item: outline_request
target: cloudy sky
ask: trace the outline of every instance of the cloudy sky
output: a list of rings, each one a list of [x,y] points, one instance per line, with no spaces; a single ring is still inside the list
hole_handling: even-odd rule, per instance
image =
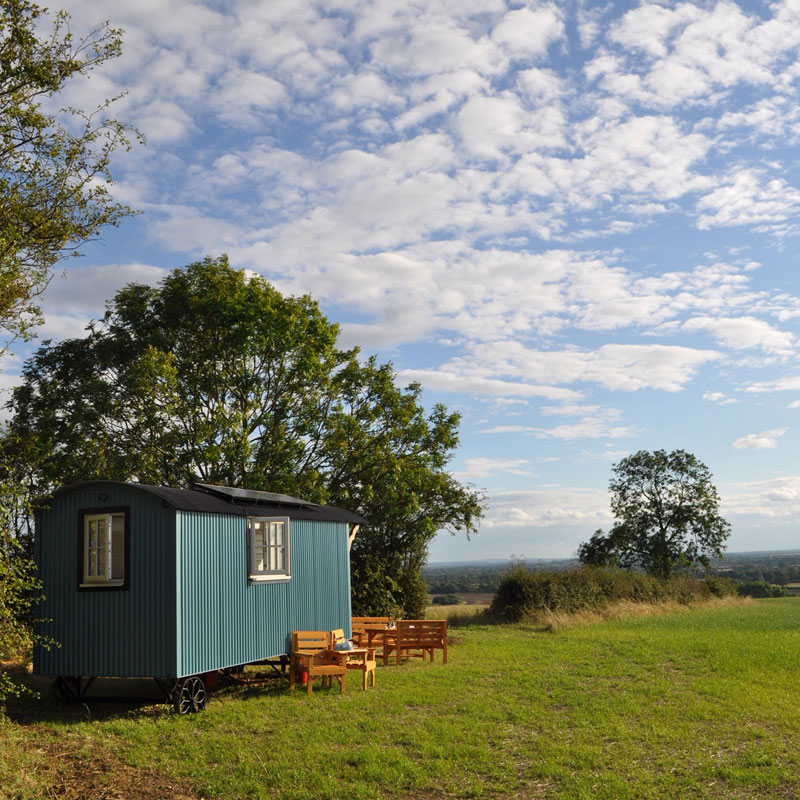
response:
[[[70,86],[63,102],[83,107],[127,89],[114,113],[144,132],[149,143],[115,159],[116,196],[143,212],[86,249],[48,289],[42,338],[79,335],[116,289],[131,281],[156,282],[171,268],[226,251],[235,265],[262,273],[285,293],[311,293],[342,329],[343,341],[393,362],[403,383],[416,379],[426,387],[426,402],[442,401],[463,413],[462,445],[451,467],[462,479],[487,489],[490,506],[478,537],[438,537],[430,560],[569,556],[597,527],[609,524],[607,483],[612,463],[637,449],[687,449],[711,468],[733,530],[730,550],[800,548],[800,289],[798,255],[800,240],[800,103],[800,2],[536,2],[489,0],[224,0],[194,3],[177,0],[67,0],[74,32],[84,32],[108,16],[126,31],[123,57]],[[21,347],[2,367],[8,384],[26,352]]]

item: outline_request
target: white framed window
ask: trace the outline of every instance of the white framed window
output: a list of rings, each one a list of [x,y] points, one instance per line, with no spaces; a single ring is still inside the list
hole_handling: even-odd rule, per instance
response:
[[[256,581],[289,579],[291,575],[290,564],[290,523],[288,517],[248,517],[248,541],[249,561],[248,570],[250,580]]]
[[[85,512],[82,516],[82,529],[81,552],[82,558],[81,587],[121,587],[125,585],[126,521],[126,512],[119,510],[104,512]]]

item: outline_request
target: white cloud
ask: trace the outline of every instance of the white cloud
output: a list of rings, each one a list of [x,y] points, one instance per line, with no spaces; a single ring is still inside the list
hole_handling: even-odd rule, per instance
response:
[[[486,478],[501,474],[508,474],[526,477],[530,477],[532,473],[529,468],[530,462],[525,459],[507,459],[480,457],[466,458],[464,469],[453,474],[461,480],[473,480],[479,478]]]
[[[491,82],[474,70],[461,68],[446,72],[434,74],[422,79],[407,87],[406,94],[410,108],[394,117],[393,125],[400,130],[423,123],[433,116],[447,111],[468,97],[489,91],[491,87]]]
[[[608,507],[609,500],[607,491],[570,487],[557,487],[538,490],[493,492],[489,499],[489,510],[482,526],[487,528],[504,527],[525,527],[532,526],[551,527],[579,524],[586,527],[588,539],[591,529],[607,524],[612,519]]]
[[[720,405],[726,405],[735,404],[739,402],[737,399],[728,397],[726,394],[719,392],[707,392],[702,395],[702,399]]]
[[[380,75],[373,73],[362,73],[362,74],[347,76],[331,94],[330,99],[339,109],[346,112],[354,109],[377,108],[386,106],[404,108],[406,102],[392,87],[388,85]]]
[[[457,124],[461,139],[468,151],[475,156],[492,159],[501,157],[504,150],[514,147],[519,139],[523,124],[521,108],[517,99],[509,94],[501,97],[487,97],[477,96],[470,99],[460,110],[457,117]]]
[[[770,352],[787,355],[792,353],[796,336],[788,332],[778,330],[765,321],[748,316],[732,318],[692,317],[682,324],[683,329],[690,332],[707,331],[721,344],[734,349],[758,348]]]
[[[514,378],[543,379],[549,384],[595,383],[612,390],[631,391],[648,388],[677,392],[690,380],[701,366],[720,357],[718,352],[673,346],[655,345],[626,345],[608,344],[591,351],[568,350],[564,351],[540,351],[511,340],[473,347],[470,357],[452,362],[444,370],[462,370],[470,368]]]
[[[697,222],[698,227],[703,230],[717,226],[760,225],[778,226],[790,217],[795,217],[800,206],[800,191],[781,178],[771,178],[759,174],[754,170],[739,170],[719,186],[701,198],[697,204],[700,215]]]
[[[556,7],[549,5],[535,9],[521,8],[508,12],[494,29],[491,35],[492,40],[501,45],[511,58],[528,59],[537,58],[545,55],[550,44],[564,37],[564,25],[560,14]]]
[[[612,65],[600,64],[594,69],[604,76],[604,88],[640,101],[671,107],[683,102],[715,103],[726,97],[737,84],[750,84],[762,88],[783,86],[783,70],[792,63],[798,41],[796,16],[781,8],[772,19],[764,21],[755,14],[749,15],[737,4],[723,0],[706,9],[684,2],[672,8],[648,3],[628,12],[612,27],[610,39],[618,46],[618,61]]]
[[[550,106],[560,107],[562,99],[570,93],[570,86],[557,73],[552,70],[540,68],[532,68],[521,71],[517,74],[517,81],[523,97],[527,100],[540,104],[546,103]]]
[[[551,427],[502,425],[478,430],[479,434],[523,433],[541,439],[558,439],[568,441],[585,438],[600,438],[613,439],[629,437],[635,432],[631,427],[618,424],[622,414],[618,409],[605,409],[598,406],[585,406],[573,403],[567,403],[560,406],[546,406],[540,409],[543,415],[576,416],[582,417],[577,422],[562,424]]]
[[[277,80],[258,72],[239,69],[233,69],[226,72],[216,84],[208,100],[210,106],[216,110],[222,120],[231,125],[255,126],[263,123],[265,115],[275,114],[287,100],[288,96],[285,87]]]
[[[606,193],[627,192],[646,194],[653,199],[670,200],[710,185],[707,178],[695,172],[693,165],[706,155],[712,143],[704,134],[687,132],[670,117],[657,115],[645,115],[640,117],[601,124],[596,120],[590,120],[579,128],[578,143],[587,155],[582,158],[558,166],[569,184],[562,178],[571,200],[584,206],[596,204]],[[551,170],[557,167],[554,159]]]
[[[570,416],[583,416],[596,413],[601,410],[599,406],[571,404],[565,404],[560,406],[548,406],[540,408],[540,413],[547,415]],[[619,412],[614,411],[615,415],[619,417]]]
[[[43,308],[46,320],[55,315],[63,315],[81,319],[83,328],[92,319],[100,319],[105,311],[105,304],[115,292],[130,283],[140,283],[153,285],[165,276],[166,272],[163,268],[137,262],[130,263],[86,265],[71,265],[69,269],[62,274],[56,273],[50,282],[43,296]]]
[[[492,40],[501,46],[511,58],[527,60],[540,58],[546,54],[549,46],[564,36],[564,23],[558,10],[553,6],[546,6],[533,10],[526,8],[520,8],[508,12],[492,32]]]
[[[594,351],[539,351],[512,341],[473,345],[466,355],[433,369],[406,369],[399,372],[401,382],[416,380],[431,388],[476,396],[545,398],[573,403],[581,397],[580,392],[560,387],[564,384],[594,383],[611,390],[630,392],[648,388],[672,392],[681,390],[702,365],[720,358],[717,352],[658,345],[605,345]],[[580,423],[547,429],[529,425],[526,430],[539,436],[571,439],[586,436],[615,438],[632,434],[630,428],[613,424],[618,412],[611,411],[600,417],[585,417]]]
[[[754,383],[747,387],[745,391],[753,393],[759,393],[781,391],[800,391],[800,376],[795,375],[777,378],[772,380]]]
[[[538,438],[570,440],[585,438],[593,438],[614,439],[630,437],[634,432],[633,428],[619,425],[611,425],[605,420],[597,418],[586,418],[576,423],[559,425],[552,428],[537,428],[535,434]]]
[[[788,475],[769,479],[734,483],[721,491],[722,511],[724,515],[754,515],[768,519],[772,519],[784,517],[795,518],[800,514],[800,476]]]
[[[668,53],[668,40],[676,28],[683,27],[688,23],[699,18],[702,14],[702,10],[683,3],[677,8],[672,9],[653,4],[646,4],[626,13],[619,22],[612,27],[609,39],[630,48],[641,50],[651,57],[665,57]]]
[[[397,74],[412,78],[466,68],[474,69],[481,74],[490,75],[500,72],[505,66],[505,58],[485,35],[471,33],[457,16],[443,14],[432,4],[422,14],[410,8],[395,15],[384,27],[380,36],[373,39],[370,45],[372,60]],[[466,18],[471,13],[465,5],[461,11]]]
[[[106,303],[119,290],[129,283],[155,284],[165,276],[165,270],[155,266],[135,262],[131,263],[82,266],[73,265],[62,273],[55,273],[41,299],[41,304],[44,316],[44,324],[36,328],[37,338],[58,341],[65,338],[81,338],[86,336],[86,328],[91,321],[101,319],[105,313]]]
[[[555,439],[569,441],[580,439],[611,439],[626,438],[633,435],[634,431],[631,427],[609,425],[607,421],[597,418],[587,418],[576,423],[560,425],[552,428],[548,428],[529,426],[500,426],[478,430],[478,434],[486,434],[521,433],[541,439]]]
[[[740,438],[733,442],[733,447],[739,449],[756,449],[775,448],[777,445],[777,440],[787,432],[788,428],[776,428],[758,433],[750,434]]]
[[[151,146],[183,139],[196,127],[189,113],[176,103],[158,100],[154,100],[142,108],[137,113],[137,124],[139,129]]]
[[[796,139],[799,132],[800,110],[784,96],[776,96],[763,99],[741,110],[724,112],[717,122],[717,129],[730,138],[730,147],[735,146],[737,139],[732,138],[745,135],[754,143],[760,139],[774,139],[780,137],[783,141]]]
[[[398,381],[405,384],[414,381],[420,381],[427,387],[447,392],[455,392],[473,395],[495,397],[515,396],[532,398],[543,397],[549,400],[570,400],[580,398],[580,392],[556,387],[495,379],[473,375],[463,374],[445,369],[439,370],[405,369],[398,372]]]
[[[482,429],[477,432],[480,434],[491,434],[514,433],[533,433],[536,429],[530,426],[516,425],[502,425],[486,429]]]
[[[194,208],[182,204],[163,208],[165,215],[150,226],[150,234],[164,249],[201,255],[212,252],[217,253],[226,251],[241,239],[242,231],[239,226],[220,216],[206,216]]]

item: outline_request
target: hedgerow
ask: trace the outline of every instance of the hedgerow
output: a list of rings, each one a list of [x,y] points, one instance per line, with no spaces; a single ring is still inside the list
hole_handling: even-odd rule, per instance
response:
[[[738,584],[737,591],[740,596],[749,596],[755,598],[788,597],[790,594],[786,589],[781,586],[769,583],[763,580],[753,580],[744,582]]]
[[[490,610],[491,615],[499,621],[516,622],[535,617],[539,613],[552,611],[571,613],[582,611],[601,609],[616,602],[660,603],[677,602],[684,604],[708,599],[712,596],[728,596],[736,594],[736,585],[732,581],[722,578],[710,578],[703,580],[688,575],[678,574],[665,579],[628,570],[594,567],[584,567],[563,571],[530,569],[524,565],[515,565],[506,572],[501,580]]]

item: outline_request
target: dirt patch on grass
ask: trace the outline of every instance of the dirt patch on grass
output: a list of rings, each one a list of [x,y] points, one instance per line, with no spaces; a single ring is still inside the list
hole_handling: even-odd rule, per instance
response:
[[[95,752],[89,757],[70,751],[67,743],[53,741],[38,744],[37,748],[43,757],[41,771],[35,776],[35,782],[40,787],[37,796],[54,800],[141,800],[161,800],[166,797],[175,800],[202,800],[202,796],[189,781],[171,778],[155,770],[134,767],[125,763],[108,751]]]

